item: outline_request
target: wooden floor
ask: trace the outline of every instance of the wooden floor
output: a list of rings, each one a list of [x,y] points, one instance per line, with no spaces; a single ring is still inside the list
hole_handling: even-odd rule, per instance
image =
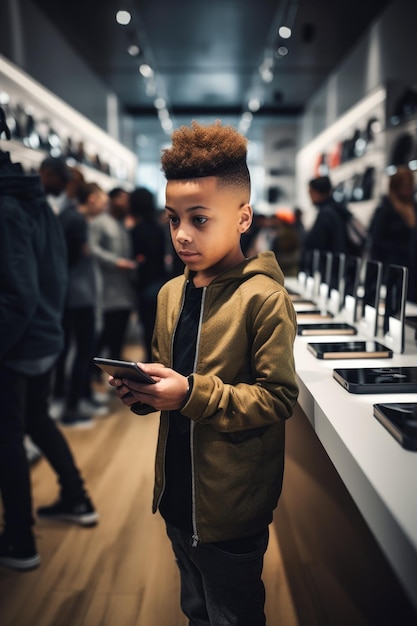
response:
[[[64,430],[92,498],[101,516],[99,525],[92,530],[39,519],[35,527],[38,548],[42,561],[41,567],[32,572],[18,573],[0,567],[0,626],[187,626],[179,605],[179,577],[161,516],[151,514],[154,456],[159,418],[157,413],[142,417],[134,415],[112,396],[109,416],[95,419],[95,427],[89,430]],[[283,492],[270,531],[270,541],[265,560],[264,579],[267,594],[266,609],[268,626],[416,626],[417,615],[304,414],[298,405],[287,425],[286,467]],[[42,458],[31,470],[35,508],[55,501],[58,491],[55,475]],[[127,349],[126,358],[141,360],[140,348]]]
[[[169,542],[166,537],[162,517],[151,514],[154,454],[158,423],[158,414],[143,417],[135,416],[113,397],[110,416],[95,419],[95,427],[88,430],[65,429],[65,433],[84,476],[88,490],[100,514],[100,525],[90,529],[75,527],[68,524],[38,520],[35,529],[38,548],[42,561],[41,567],[31,572],[18,573],[0,567],[0,626],[184,626],[188,623],[179,606],[179,578]],[[265,561],[264,576],[267,593],[266,607],[268,626],[299,626],[285,572],[274,526],[271,525],[270,542]],[[55,476],[46,462],[41,460],[31,468],[34,507],[50,503],[56,498],[58,491]]]

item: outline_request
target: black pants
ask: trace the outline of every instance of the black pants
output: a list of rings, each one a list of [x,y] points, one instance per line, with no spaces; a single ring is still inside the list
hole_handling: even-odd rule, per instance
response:
[[[100,356],[108,354],[109,358],[116,359],[121,359],[128,325],[131,313],[130,309],[117,309],[105,311],[103,315],[103,328],[100,334],[96,348],[96,355]]]
[[[188,618],[190,626],[265,626],[266,622],[264,611],[265,591],[261,577],[265,552],[267,548],[269,533],[268,529],[253,538],[253,545],[246,552],[223,549],[222,543],[227,546],[225,542],[214,544],[200,544],[196,547],[192,547],[191,536],[167,523],[167,534],[171,541],[181,576],[181,606],[184,613]]]
[[[63,325],[65,336],[65,346],[57,362],[55,376],[54,396],[66,397],[68,409],[76,409],[80,398],[91,398],[91,380],[92,362],[96,340],[95,331],[95,311],[93,306],[65,309],[63,320]],[[67,377],[69,351],[73,345],[75,349],[74,357],[70,369],[70,373]]]
[[[157,295],[163,283],[162,280],[151,284],[139,290],[138,297],[138,308],[139,320],[143,327],[145,354],[146,352],[145,361],[151,361],[151,351],[152,339],[155,322],[157,307]]]
[[[29,434],[34,443],[38,446],[58,476],[62,496],[70,502],[78,500],[84,493],[83,482],[68,445],[62,434],[48,414],[48,405],[50,393],[52,369],[43,375],[30,377],[0,366],[0,489],[3,502],[4,516],[4,530],[17,541],[29,533],[33,524],[31,488],[28,463],[23,442],[25,433]]]

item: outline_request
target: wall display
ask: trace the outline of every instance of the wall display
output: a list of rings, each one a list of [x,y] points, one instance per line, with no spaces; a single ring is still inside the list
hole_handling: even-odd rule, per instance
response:
[[[39,163],[47,156],[64,156],[70,165],[80,167],[87,179],[99,183],[105,190],[121,184],[133,185],[136,178],[137,156],[104,131],[38,83],[16,66],[0,55],[0,105],[4,110],[11,137],[8,149],[15,161],[19,161],[27,171],[38,170]]]
[[[297,202],[304,210],[306,228],[314,221],[315,211],[308,196],[308,180],[318,175],[328,175],[332,181],[335,199],[340,202],[346,203],[351,212],[367,227],[379,199],[385,190],[387,182],[386,167],[386,139],[385,135],[387,90],[382,86],[371,93],[332,124],[318,136],[298,152],[296,160],[296,172],[299,183]]]
[[[417,85],[410,85],[405,87],[394,103],[393,109],[389,119],[390,123],[395,124],[406,121],[410,118],[417,116]]]

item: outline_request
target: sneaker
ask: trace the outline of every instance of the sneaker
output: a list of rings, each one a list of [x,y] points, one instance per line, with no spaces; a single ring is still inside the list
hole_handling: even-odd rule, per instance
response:
[[[82,499],[73,504],[67,502],[61,499],[52,505],[38,508],[37,513],[38,517],[42,518],[73,522],[86,527],[96,525],[100,517],[88,497],[84,496]]]
[[[107,404],[103,404],[98,402],[93,398],[87,399],[82,399],[79,404],[79,411],[81,415],[90,416],[104,416],[109,414],[109,408]]]
[[[64,413],[59,421],[62,426],[67,427],[90,428],[95,425],[91,415],[84,415],[78,412],[69,410]]]
[[[49,408],[49,414],[51,418],[55,420],[59,420],[62,416],[64,412],[65,404],[65,397],[56,397],[51,400]]]
[[[0,565],[12,569],[20,571],[28,571],[37,568],[41,562],[40,557],[36,550],[33,537],[29,537],[26,541],[18,542],[14,542],[4,533],[0,535]]]
[[[33,465],[42,458],[42,453],[36,445],[32,441],[29,436],[25,436],[24,440],[24,444],[26,455],[29,465]]]
[[[111,399],[111,396],[110,391],[114,388],[110,388],[110,390],[106,391],[99,391],[93,390],[92,396],[94,401],[100,405],[108,405]]]

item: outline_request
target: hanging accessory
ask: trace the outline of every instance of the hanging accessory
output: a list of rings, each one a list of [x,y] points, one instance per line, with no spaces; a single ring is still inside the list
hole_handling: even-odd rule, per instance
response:
[[[11,135],[9,127],[7,126],[6,117],[4,110],[0,107],[0,138],[3,133],[5,133],[7,139],[9,140],[11,139]]]

